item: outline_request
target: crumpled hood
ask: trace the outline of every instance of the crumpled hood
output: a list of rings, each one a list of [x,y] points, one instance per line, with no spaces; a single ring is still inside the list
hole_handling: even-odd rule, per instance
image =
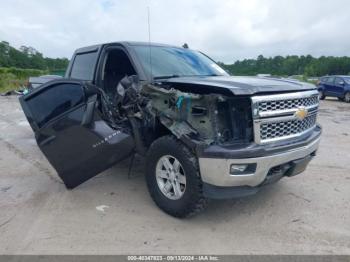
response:
[[[203,77],[182,77],[166,79],[161,81],[161,82],[170,84],[176,86],[190,85],[191,86],[202,86],[209,90],[213,92],[217,91],[220,89],[225,89],[231,91],[235,95],[250,95],[258,93],[290,92],[295,91],[304,91],[309,90],[316,89],[316,86],[314,85],[302,82],[285,79],[259,77],[237,76],[207,76]]]

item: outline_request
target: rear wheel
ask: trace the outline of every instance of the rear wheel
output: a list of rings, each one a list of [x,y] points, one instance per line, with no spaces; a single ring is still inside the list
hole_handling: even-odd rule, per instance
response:
[[[146,181],[150,195],[159,208],[172,216],[181,218],[190,216],[204,209],[207,203],[207,199],[203,196],[202,189],[202,182],[200,177],[197,158],[187,147],[173,136],[165,136],[156,140],[151,146],[147,155]]]
[[[350,103],[350,92],[347,92],[344,97],[344,101],[347,103]]]

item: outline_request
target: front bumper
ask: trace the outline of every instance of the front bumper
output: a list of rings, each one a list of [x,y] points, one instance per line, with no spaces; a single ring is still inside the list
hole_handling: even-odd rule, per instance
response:
[[[239,196],[249,195],[256,192],[259,186],[264,185],[269,178],[268,175],[271,174],[271,171],[278,167],[288,168],[280,176],[281,178],[284,174],[288,174],[288,170],[299,160],[307,159],[310,160],[318,148],[320,140],[321,128],[314,136],[312,140],[302,146],[263,156],[242,158],[225,158],[199,157],[199,162],[201,177],[204,184],[204,193],[212,198],[216,198],[213,193],[222,191],[224,196],[232,195],[232,197]],[[236,175],[231,175],[229,171],[232,164],[256,164],[256,168],[254,172],[246,174]],[[233,193],[233,189],[236,189],[237,193]],[[217,197],[220,198],[229,198],[227,197]],[[229,194],[230,191],[233,194]]]

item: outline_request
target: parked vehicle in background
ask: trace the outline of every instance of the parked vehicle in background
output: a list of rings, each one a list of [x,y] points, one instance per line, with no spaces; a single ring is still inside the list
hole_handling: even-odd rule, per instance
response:
[[[322,76],[324,77],[320,77],[316,82],[316,86],[318,86],[321,82],[322,80],[323,82],[325,78],[328,78],[328,76]]]
[[[340,100],[345,102],[350,103],[350,76],[332,75],[334,76],[327,76],[320,78],[320,82],[317,85],[319,93],[319,97],[321,100],[326,99],[324,98],[328,96],[332,97],[336,97]]]
[[[34,77],[29,77],[28,84],[28,88],[31,89],[36,88],[43,84],[52,80],[59,79],[63,77],[56,75],[42,75],[44,76]]]

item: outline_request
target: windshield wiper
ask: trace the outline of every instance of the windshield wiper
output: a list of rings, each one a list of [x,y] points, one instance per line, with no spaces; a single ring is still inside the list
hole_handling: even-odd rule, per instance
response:
[[[198,77],[213,76],[221,76],[216,74],[199,75],[182,75],[172,74],[174,75],[160,76],[156,76],[152,79],[167,79],[171,78],[186,77]]]
[[[206,75],[194,75],[197,76],[202,76],[200,77],[209,76],[221,76],[223,75],[213,74],[208,74]]]
[[[180,77],[180,75],[172,74],[174,75],[160,76],[156,76],[152,78],[154,79],[162,79],[175,78]]]

